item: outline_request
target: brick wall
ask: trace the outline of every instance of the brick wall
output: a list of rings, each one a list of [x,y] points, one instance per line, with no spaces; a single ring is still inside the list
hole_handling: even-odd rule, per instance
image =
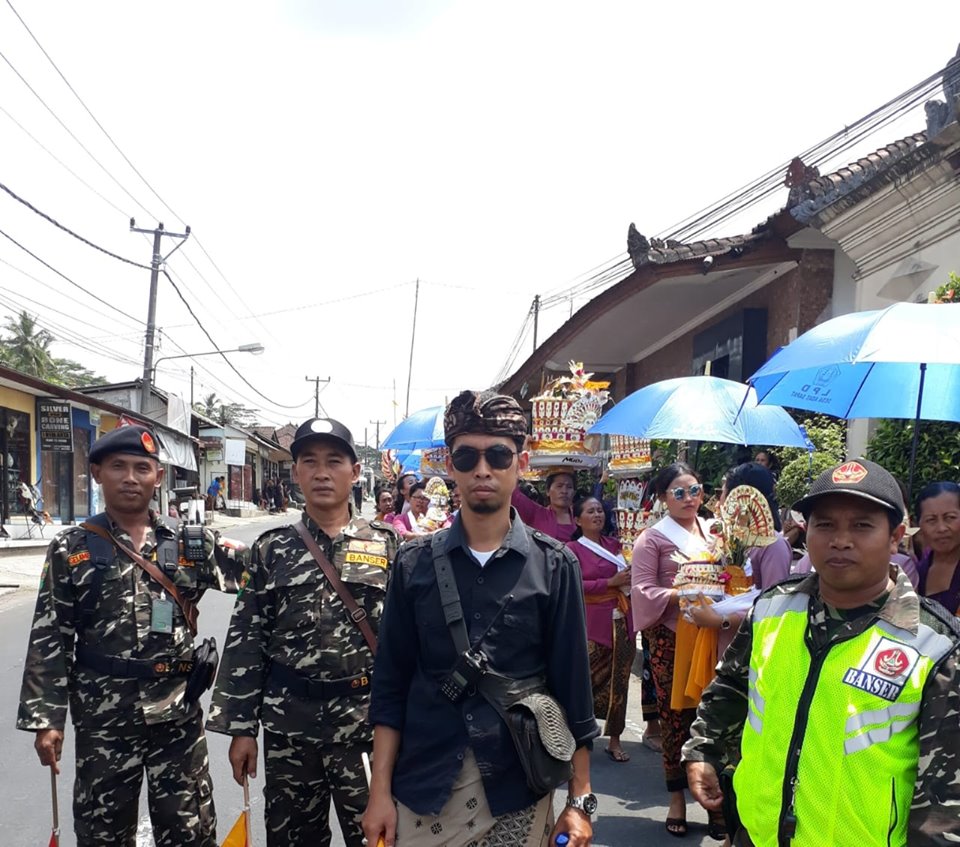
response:
[[[804,250],[799,265],[787,273],[691,331],[638,362],[629,364],[625,369],[625,378],[616,380],[614,387],[617,399],[648,384],[662,380],[692,374],[693,336],[746,308],[762,308],[767,310],[767,356],[771,355],[777,348],[788,343],[790,329],[795,326],[799,335],[811,328],[829,303],[833,281],[833,250]]]

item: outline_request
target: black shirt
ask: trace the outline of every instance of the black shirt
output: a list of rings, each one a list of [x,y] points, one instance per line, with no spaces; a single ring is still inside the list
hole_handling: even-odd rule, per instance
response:
[[[438,814],[449,797],[469,744],[477,761],[491,811],[495,817],[527,807],[539,798],[528,788],[507,727],[479,693],[453,704],[440,691],[440,683],[456,661],[456,652],[441,607],[429,537],[402,546],[392,572],[379,633],[369,722],[392,727],[403,734],[393,777],[393,795],[417,814]],[[511,509],[511,529],[492,558],[482,568],[467,547],[459,515],[445,540],[472,645],[486,632],[481,645],[495,671],[517,679],[544,673],[549,691],[566,710],[569,727],[579,747],[600,733],[593,712],[582,587],[578,564],[573,554],[558,542],[525,526]]]

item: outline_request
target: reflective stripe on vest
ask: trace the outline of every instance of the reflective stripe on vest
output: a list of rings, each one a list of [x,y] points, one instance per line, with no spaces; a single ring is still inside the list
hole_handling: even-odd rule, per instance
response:
[[[916,776],[919,752],[917,723],[924,685],[934,665],[950,651],[953,641],[922,623],[916,635],[880,620],[856,637],[831,644],[827,653],[813,660],[805,641],[810,595],[799,592],[760,598],[754,608],[752,649],[748,680],[748,711],[742,739],[742,758],[734,777],[740,818],[755,847],[823,847],[884,847],[905,845],[908,817]],[[784,790],[794,729],[804,725],[792,790]],[[792,840],[782,836],[780,823],[792,791],[796,833]],[[807,685],[806,708],[797,708]]]

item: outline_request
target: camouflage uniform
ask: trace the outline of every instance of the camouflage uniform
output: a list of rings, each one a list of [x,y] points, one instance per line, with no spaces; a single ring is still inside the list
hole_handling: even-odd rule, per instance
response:
[[[151,632],[151,611],[163,588],[117,549],[112,563],[100,566],[102,576],[98,600],[90,596],[97,567],[88,547],[86,531],[76,526],[59,534],[48,547],[26,658],[16,727],[23,730],[64,729],[68,703],[76,733],[77,772],[74,788],[74,823],[79,845],[135,845],[141,774],[147,770],[151,815],[157,847],[215,844],[215,817],[200,710],[184,702],[185,675],[152,679],[121,678],[96,671],[76,660],[75,649],[85,646],[111,657],[173,662],[191,659],[194,642],[181,610],[173,603],[172,634]],[[236,592],[247,554],[238,547],[228,547],[211,531],[205,530],[207,562],[199,567],[207,579],[198,583],[198,567],[183,557],[182,542],[176,572],[168,575],[186,598],[200,599],[208,584]],[[140,553],[147,559],[156,558],[158,539],[175,537],[174,529],[151,513],[152,524]],[[132,549],[133,543],[126,533],[111,523],[110,528],[116,539]]]
[[[805,593],[811,596],[807,639],[813,650],[854,637],[868,629],[880,615],[896,627],[915,630],[917,620],[954,640],[954,650],[933,670],[926,684],[919,721],[919,752],[918,773],[908,826],[909,847],[960,842],[960,819],[955,810],[960,800],[960,782],[956,779],[958,755],[960,751],[960,634],[952,616],[938,604],[918,596],[908,578],[894,566],[890,576],[897,581],[890,594],[850,613],[827,606],[821,599],[817,574],[792,578],[762,593],[766,597],[782,594]],[[718,773],[737,764],[740,752],[740,742],[748,707],[748,676],[752,645],[752,614],[747,616],[718,665],[716,678],[704,692],[691,733],[691,738],[683,747],[683,761],[708,761]],[[743,847],[753,847],[749,837],[742,829],[734,843]]]
[[[238,596],[211,705],[207,729],[235,736],[256,737],[261,721],[264,729],[267,845],[323,847],[330,844],[328,815],[331,792],[347,845],[361,844],[360,818],[367,802],[367,787],[360,755],[372,749],[372,730],[367,722],[372,656],[360,630],[348,617],[345,607],[292,525],[264,532],[252,547],[250,584]],[[330,539],[304,511],[302,519],[361,608],[365,610],[375,633],[379,627],[390,564],[398,550],[395,533],[387,524],[354,517],[336,538]],[[295,690],[292,681],[276,677],[277,665],[303,682],[310,679],[314,692]],[[338,688],[336,696],[327,696],[322,689],[332,683]]]

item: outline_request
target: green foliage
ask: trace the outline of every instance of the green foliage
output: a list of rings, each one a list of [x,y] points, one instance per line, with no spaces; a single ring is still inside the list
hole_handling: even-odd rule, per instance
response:
[[[960,302],[960,277],[955,273],[951,272],[947,283],[938,287],[934,293],[935,303],[953,303]]]
[[[22,310],[16,317],[8,317],[3,327],[4,334],[0,337],[0,361],[10,368],[55,384],[73,388],[83,385],[105,384],[106,380],[75,361],[53,356],[50,349],[55,337],[49,332],[39,327],[35,317]]]
[[[244,429],[253,427],[258,425],[257,410],[249,408],[237,403],[227,403],[220,400],[214,392],[203,397],[202,401],[194,404],[194,409],[199,413],[217,422],[222,426],[231,425]]]
[[[845,442],[846,426],[843,420],[821,415],[812,415],[801,422],[817,450],[812,453],[800,448],[779,448],[776,453],[781,468],[777,485],[777,496],[780,503],[786,506],[802,498],[808,491],[810,482],[824,470],[842,461],[845,456]]]
[[[960,424],[954,423],[921,421],[914,475],[913,495],[927,482],[960,479]],[[884,467],[906,484],[909,478],[911,448],[915,421],[907,420],[883,420],[879,424],[868,446],[868,458]]]

